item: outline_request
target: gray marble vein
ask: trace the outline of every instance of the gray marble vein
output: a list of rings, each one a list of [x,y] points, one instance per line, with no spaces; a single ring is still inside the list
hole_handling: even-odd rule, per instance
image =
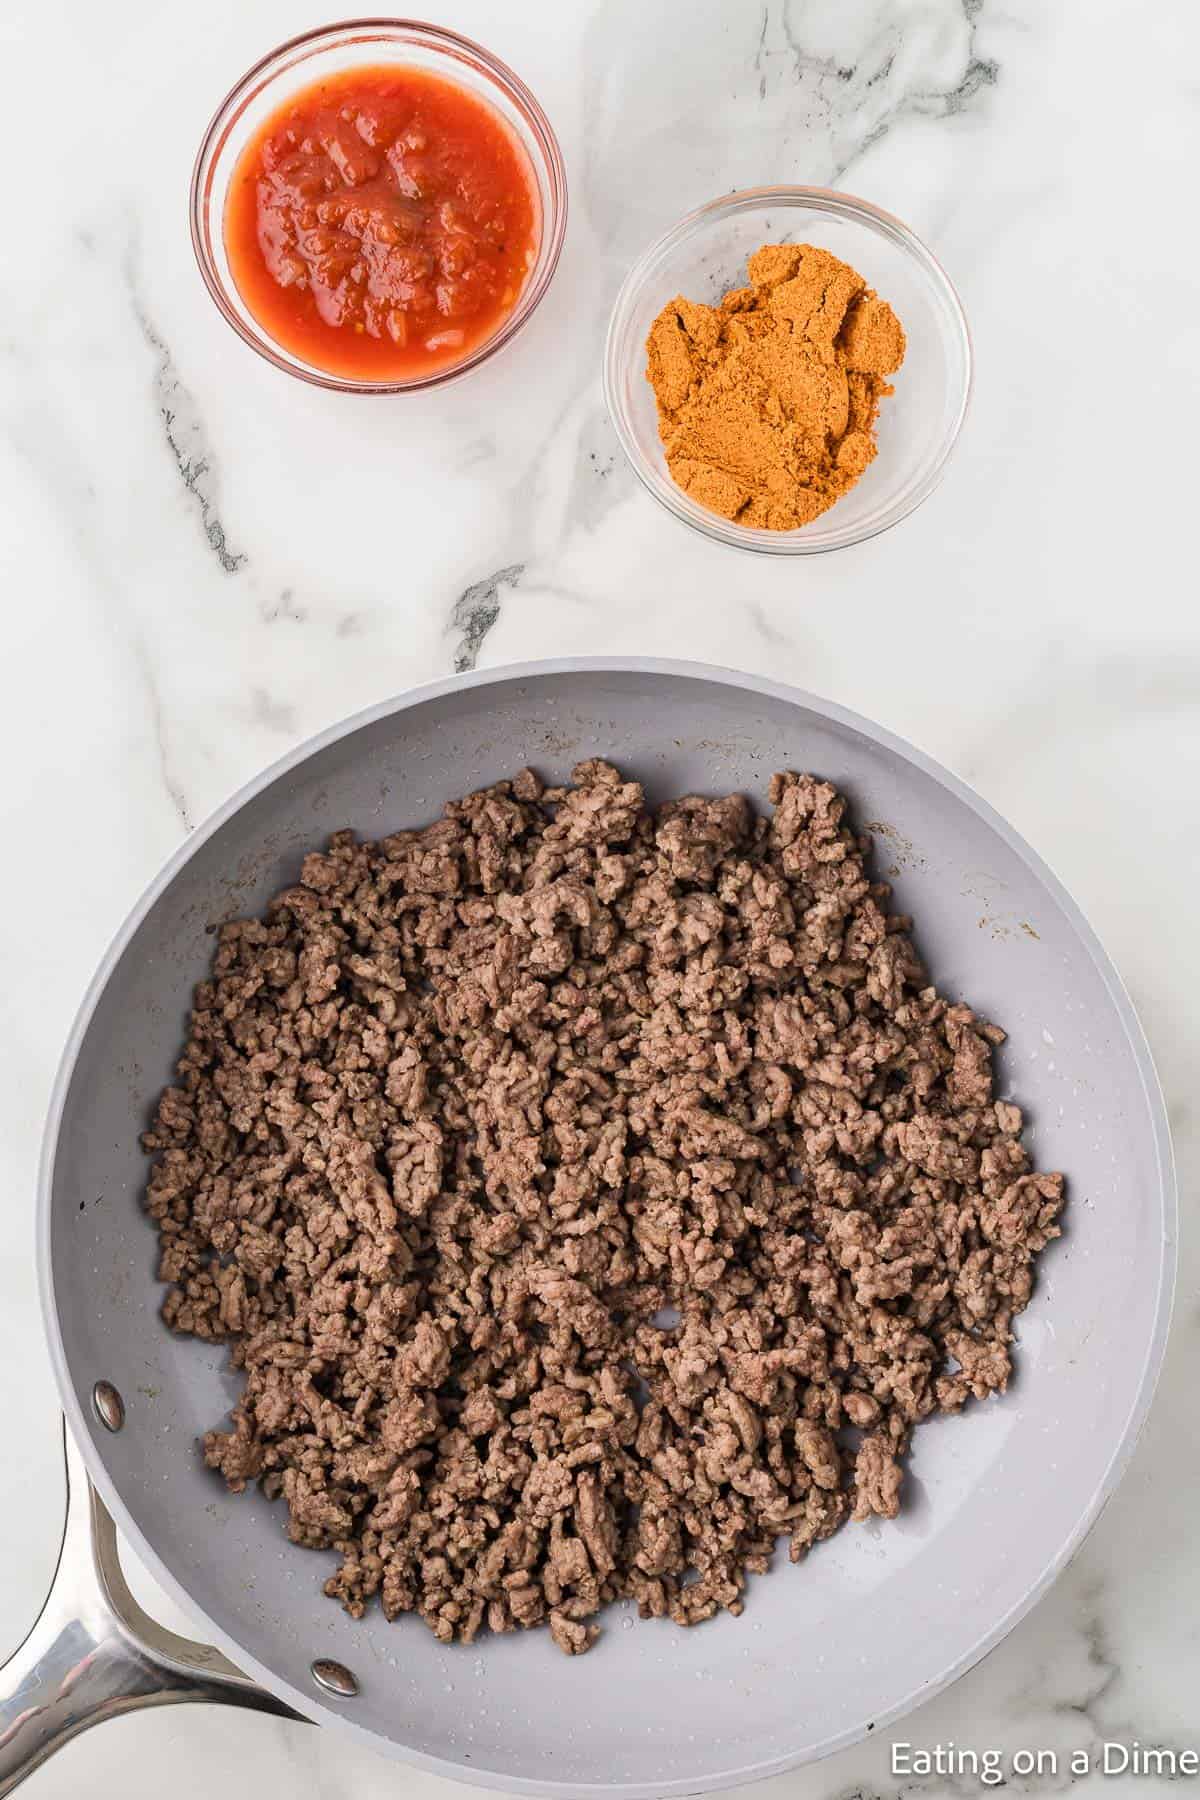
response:
[[[173,765],[166,716],[152,660],[141,637],[132,640],[133,653],[146,699],[152,727],[158,766],[163,786],[185,832],[191,833],[195,822],[188,805],[186,794]]]
[[[826,115],[832,134],[839,143],[828,179],[838,184],[853,164],[907,114],[943,119],[963,112],[983,88],[994,86],[1000,76],[997,61],[977,55],[975,44],[978,17],[986,0],[954,0],[951,10],[959,13],[955,32],[962,39],[961,76],[950,86],[934,80],[923,86],[921,76],[911,74],[914,48],[921,49],[919,33],[889,8],[881,8],[866,42],[833,56],[816,54],[809,46],[805,9],[788,0],[782,0],[778,7],[765,4],[757,63],[761,98],[766,98],[770,58],[781,55],[790,60],[792,78],[799,87],[807,86],[809,102]]]
[[[282,587],[272,598],[260,600],[259,615],[265,624],[288,622],[295,624],[304,624],[309,619],[309,609],[297,601],[292,587]]]
[[[234,574],[248,561],[245,553],[231,548],[218,508],[218,477],[200,405],[178,374],[170,348],[149,314],[139,289],[135,252],[132,248],[126,258],[125,273],[133,311],[143,338],[158,360],[154,379],[157,404],[167,444],[185,490],[198,515],[206,539],[223,573]]]
[[[500,590],[516,586],[525,570],[525,563],[515,563],[499,569],[467,587],[456,601],[451,613],[448,630],[459,639],[454,655],[455,673],[468,672],[476,667],[480,650],[488,634],[498,621],[501,611]]]
[[[585,198],[600,241],[627,257],[691,206],[735,188],[785,180],[834,186],[903,119],[942,121],[976,108],[1001,78],[1000,63],[977,47],[978,30],[986,15],[974,0],[934,0],[919,9],[876,1],[835,7],[768,0],[758,9],[730,9],[719,0],[665,0],[649,12],[638,0],[615,0],[591,25],[592,38],[608,52],[587,59]],[[614,54],[612,45],[623,38],[629,49]]]

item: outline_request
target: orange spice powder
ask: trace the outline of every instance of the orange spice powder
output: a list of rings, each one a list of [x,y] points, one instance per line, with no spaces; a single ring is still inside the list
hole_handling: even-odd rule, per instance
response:
[[[905,334],[894,313],[850,266],[816,245],[765,245],[748,259],[749,286],[729,292],[716,308],[677,297],[658,314],[647,341],[648,375],[656,396],[661,437],[672,479],[697,502],[741,525],[784,531],[805,525],[826,510],[857,481],[876,454],[875,427],[880,398],[894,391],[886,378],[900,366],[905,353]]]

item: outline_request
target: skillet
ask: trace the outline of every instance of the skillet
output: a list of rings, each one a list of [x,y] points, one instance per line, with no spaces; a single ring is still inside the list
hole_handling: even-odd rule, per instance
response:
[[[920,752],[846,709],[764,679],[674,661],[588,659],[528,664],[441,681],[380,705],[320,735],[252,782],[184,843],[135,908],[92,983],[64,1055],[48,1119],[39,1195],[39,1266],[47,1329],[69,1431],[72,1497],[58,1578],[41,1620],[0,1675],[0,1796],[76,1731],[136,1705],[215,1699],[303,1717],[442,1775],[524,1794],[671,1796],[738,1785],[826,1755],[893,1721],[964,1672],[1007,1633],[1069,1561],[1123,1472],[1150,1400],[1165,1345],[1175,1264],[1175,1191],[1165,1111],[1146,1043],[1118,977],[1078,909],[1043,863],[985,803]],[[1028,1110],[1039,1166],[1068,1173],[1066,1235],[1043,1256],[1034,1300],[1018,1323],[1017,1377],[1007,1396],[917,1432],[903,1514],[884,1528],[848,1527],[804,1562],[753,1580],[744,1619],[722,1616],[691,1632],[660,1621],[623,1631],[616,1616],[585,1660],[563,1658],[543,1631],[445,1648],[416,1620],[350,1619],[319,1592],[336,1559],[289,1546],[278,1509],[255,1493],[233,1499],[202,1465],[194,1440],[226,1413],[236,1388],[220,1348],[170,1336],[158,1320],[154,1233],[139,1205],[146,1169],[137,1138],[181,1048],[192,986],[207,971],[213,922],[256,911],[296,876],[302,854],[340,826],[375,836],[435,818],[443,802],[531,764],[552,781],[599,753],[645,783],[652,803],[687,791],[743,791],[761,806],[774,769],[812,769],[849,793],[859,825],[875,826],[877,873],[886,871],[938,986],[1006,1025],[998,1089]],[[196,1646],[159,1629],[134,1603],[118,1570],[113,1521],[165,1588],[201,1622],[208,1644]]]

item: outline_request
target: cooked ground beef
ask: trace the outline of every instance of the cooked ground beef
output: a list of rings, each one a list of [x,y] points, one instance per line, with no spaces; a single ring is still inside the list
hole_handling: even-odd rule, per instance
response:
[[[252,1480],[287,1503],[291,1539],[342,1556],[325,1589],[357,1617],[377,1592],[388,1617],[416,1610],[443,1641],[544,1623],[569,1655],[590,1647],[599,1608],[620,1595],[686,1625],[742,1606],[747,1571],[764,1572],[782,1535],[796,1561],[849,1517],[897,1514],[910,1434],[921,1419],[1006,1388],[1014,1316],[1030,1299],[1034,1256],[1056,1233],[1063,1178],[1032,1170],[1017,1106],[993,1098],[991,1056],[1004,1033],[930,987],[909,937],[831,785],[807,775],[776,775],[767,819],[738,797],[679,799],[650,814],[639,786],[602,761],[587,761],[567,789],[545,789],[532,771],[449,805],[441,822],[367,844],[341,831],[261,918],[223,926],[211,978],[197,987],[188,1043],[150,1134],[148,1206],[159,1227],[167,1325],[228,1344],[246,1380],[229,1428],[208,1433],[203,1453],[236,1492]]]

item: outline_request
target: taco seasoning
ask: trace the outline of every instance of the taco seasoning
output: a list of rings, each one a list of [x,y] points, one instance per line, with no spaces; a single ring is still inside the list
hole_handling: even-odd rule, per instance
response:
[[[362,380],[410,379],[462,360],[494,332],[515,305],[538,251],[541,225],[536,179],[525,151],[498,112],[472,92],[425,70],[400,65],[343,70],[292,95],[261,127],[241,155],[225,204],[224,239],[234,284],[258,324],[280,345],[326,373]]]
[[[699,504],[744,526],[787,532],[811,522],[855,484],[876,454],[875,426],[881,399],[894,391],[887,378],[902,365],[906,334],[892,310],[850,266],[816,245],[765,245],[748,259],[749,285],[732,291],[715,307],[677,297],[661,310],[649,333],[647,374],[656,396],[660,432],[671,476]]]

